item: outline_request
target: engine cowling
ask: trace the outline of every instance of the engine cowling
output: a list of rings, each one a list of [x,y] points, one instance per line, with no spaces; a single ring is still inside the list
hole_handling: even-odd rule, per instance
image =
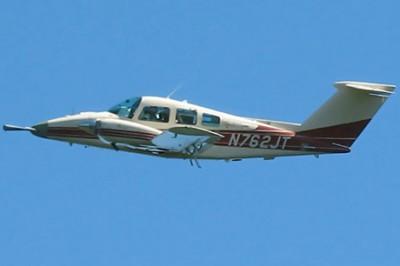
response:
[[[162,133],[162,131],[154,128],[131,121],[123,120],[115,118],[103,118],[101,119],[93,119],[82,122],[79,126],[82,130],[94,135],[100,136],[111,142],[123,142],[128,143],[132,140],[139,140],[148,141],[152,139],[156,136]]]

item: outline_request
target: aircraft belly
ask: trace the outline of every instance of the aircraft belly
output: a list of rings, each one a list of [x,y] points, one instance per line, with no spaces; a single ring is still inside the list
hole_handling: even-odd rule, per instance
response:
[[[116,149],[112,145],[101,142],[99,139],[95,138],[91,138],[67,137],[49,137],[49,139],[65,142],[72,144],[75,144],[84,145],[97,147],[111,149]],[[122,141],[126,141],[125,142],[129,141],[130,145],[136,146],[142,145],[146,145],[151,144],[147,141],[139,140],[128,139],[130,140],[123,139],[119,139]],[[117,149],[129,152],[138,152],[131,149],[120,147]],[[140,152],[138,153],[142,153],[144,152]]]
[[[206,150],[198,155],[198,158],[207,159],[229,159],[252,158],[258,158],[256,157],[265,158],[271,158],[275,157],[284,156],[299,155],[312,154],[312,152],[306,151],[281,150],[273,149],[262,149],[256,148],[238,147],[222,146],[216,145],[212,145]]]
[[[311,154],[313,152],[305,151],[284,150],[278,149],[265,149],[245,147],[238,147],[215,145],[208,145],[205,149],[197,154],[195,158],[202,159],[230,159],[253,158],[270,158],[282,156],[287,156]],[[76,144],[91,146],[110,149],[116,149],[111,145],[101,142],[95,135],[91,138],[85,137],[86,138],[78,137],[48,137],[51,139]],[[121,147],[119,147],[118,150],[136,153],[145,154],[158,155],[163,157],[176,158],[190,158],[190,156],[175,152],[167,152],[160,154],[153,154],[149,152]],[[149,145],[152,143],[142,140],[129,138],[118,138],[117,140],[114,136],[113,140],[119,141],[125,143],[135,146],[145,145]]]

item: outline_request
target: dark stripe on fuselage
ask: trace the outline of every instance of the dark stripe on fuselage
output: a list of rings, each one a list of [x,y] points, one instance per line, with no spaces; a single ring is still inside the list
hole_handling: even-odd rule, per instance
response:
[[[302,151],[319,152],[348,152],[349,150],[345,148],[332,145],[332,142],[340,144],[348,138],[342,139],[342,142],[337,141],[341,138],[327,137],[292,136],[280,135],[257,131],[246,131],[223,130],[219,131],[215,131],[225,136],[213,145],[237,148],[258,148],[262,149]],[[97,136],[75,127],[50,127],[48,130],[48,137],[71,138],[97,139]],[[99,134],[105,137],[115,137],[141,141],[149,141],[155,137],[155,134],[133,131],[110,129],[99,129]],[[245,134],[253,136],[255,135],[259,136],[259,145],[263,140],[263,136],[269,140],[266,147],[254,146],[250,145],[251,137],[243,145],[232,145],[231,140],[233,134]],[[243,141],[243,136],[239,136],[239,144]],[[350,137],[348,141],[354,141]],[[283,139],[287,137],[287,141]]]
[[[73,138],[78,138],[93,139],[97,138],[97,137],[85,131],[81,130],[77,128],[63,127],[49,127],[46,136],[49,137],[54,137]]]
[[[149,140],[153,139],[155,135],[153,134],[140,132],[136,132],[123,130],[105,129],[102,129],[98,131],[102,135],[107,136],[111,136],[125,138],[127,137],[132,138],[145,140]]]
[[[50,137],[73,138],[97,139],[97,135],[91,134],[78,128],[70,127],[50,127],[48,130],[47,136]],[[150,133],[128,131],[124,130],[106,129],[100,129],[98,133],[103,136],[127,138],[131,139],[144,140],[148,141],[152,139],[155,135]]]

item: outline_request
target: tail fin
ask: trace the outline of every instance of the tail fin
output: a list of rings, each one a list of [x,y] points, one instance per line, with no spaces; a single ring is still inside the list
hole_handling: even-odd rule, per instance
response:
[[[350,147],[361,133],[389,96],[394,92],[395,86],[393,85],[371,83],[346,81],[342,82],[337,82],[334,84],[338,91],[323,105],[304,122],[296,134],[318,138],[322,140],[326,140],[340,146]]]

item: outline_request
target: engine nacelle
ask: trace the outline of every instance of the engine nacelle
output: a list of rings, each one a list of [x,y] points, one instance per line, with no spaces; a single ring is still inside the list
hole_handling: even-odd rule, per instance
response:
[[[130,121],[113,118],[104,118],[100,119],[92,119],[84,121],[78,125],[83,130],[91,134],[95,135],[100,136],[110,142],[122,142],[126,143],[138,141],[148,141],[152,139],[156,136],[162,133],[162,131],[145,125]]]

